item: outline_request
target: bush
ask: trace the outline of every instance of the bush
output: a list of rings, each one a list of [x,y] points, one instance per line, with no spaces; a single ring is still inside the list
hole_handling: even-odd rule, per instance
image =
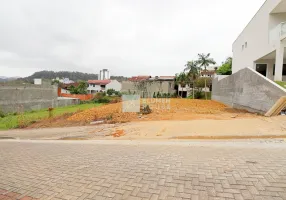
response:
[[[157,98],[161,98],[161,95],[159,91],[157,93]]]
[[[195,99],[200,99],[204,98],[204,92],[203,94],[202,90],[199,90],[195,91]]]
[[[109,98],[104,96],[104,97],[96,99],[98,98],[96,98],[92,101],[95,103],[110,103],[110,99]]]
[[[0,118],[4,118],[6,115],[1,109],[0,112]]]
[[[106,91],[107,95],[111,96],[117,92],[118,91],[116,91],[113,89],[109,89]]]

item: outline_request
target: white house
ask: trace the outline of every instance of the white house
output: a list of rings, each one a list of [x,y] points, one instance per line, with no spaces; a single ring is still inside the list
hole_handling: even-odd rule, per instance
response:
[[[262,6],[235,41],[233,44],[233,58],[232,69],[233,73],[243,68],[247,67],[252,68],[264,75],[269,79],[279,81],[283,80],[286,81],[286,53],[285,49],[286,45],[286,0],[266,0]]]
[[[105,92],[109,89],[114,89],[116,91],[121,91],[121,87],[122,87],[121,83],[116,80],[88,80],[89,87],[87,89],[89,92],[90,93]]]

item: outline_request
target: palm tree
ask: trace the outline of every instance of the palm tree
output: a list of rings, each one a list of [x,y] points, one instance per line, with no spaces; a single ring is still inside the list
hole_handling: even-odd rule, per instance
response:
[[[192,83],[193,89],[192,87],[193,98],[194,100],[195,96],[194,90],[195,80],[198,78],[199,74],[199,69],[197,61],[188,61],[186,65],[185,64],[186,69],[185,67],[184,71],[187,71],[187,76],[188,76],[191,81],[192,79]]]
[[[199,63],[200,67],[204,67],[204,71],[206,72],[207,71],[207,67],[212,64],[215,65],[213,64],[217,64],[216,63],[213,58],[210,58],[210,53],[206,54],[206,55],[202,53],[203,54],[198,54],[198,65]],[[206,86],[206,78],[205,81],[205,99],[207,99]]]
[[[181,74],[176,74],[176,82],[178,85],[178,97],[179,95],[179,86],[181,86],[183,88],[186,86],[189,81],[188,78],[187,74],[184,72],[179,73]],[[182,94],[181,92],[181,96],[182,98]]]

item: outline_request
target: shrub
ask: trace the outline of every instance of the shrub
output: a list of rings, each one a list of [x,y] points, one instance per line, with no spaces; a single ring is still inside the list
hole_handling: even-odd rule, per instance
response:
[[[109,89],[105,92],[108,93],[106,94],[110,96],[116,93],[116,92],[118,92],[113,89]]]
[[[4,118],[6,115],[1,109],[0,112],[0,118]]]
[[[95,102],[93,103],[110,103],[110,99],[109,98],[104,96],[104,97],[99,98],[95,98],[93,101]]]
[[[150,114],[152,111],[149,106],[150,105],[142,105],[140,110],[142,114]]]
[[[203,94],[202,90],[199,90],[195,91],[195,99],[200,99],[204,98],[204,92]]]
[[[157,93],[157,98],[161,98],[161,95],[159,91]]]

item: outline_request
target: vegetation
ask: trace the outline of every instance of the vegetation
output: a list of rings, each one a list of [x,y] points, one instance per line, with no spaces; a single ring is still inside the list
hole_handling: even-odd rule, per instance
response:
[[[217,74],[222,75],[231,75],[232,73],[232,57],[228,57],[225,62],[223,62],[221,66],[218,68],[217,73]]]
[[[84,81],[93,80],[97,80],[99,75],[95,74],[86,73],[76,72],[62,71],[58,72],[50,71],[38,71],[40,72],[36,72],[30,76],[23,78],[24,80],[32,82],[35,78],[50,79],[54,79],[58,77],[61,78],[68,78],[71,80],[76,81],[80,81],[80,80]],[[111,79],[114,80],[122,81],[127,80],[127,77],[119,76],[111,76]]]
[[[275,81],[276,83],[284,88],[286,88],[286,82],[280,81]]]
[[[113,89],[108,89],[106,92],[107,95],[112,96],[112,95],[121,97],[122,95],[120,92]]]
[[[28,111],[23,113],[17,114],[18,113],[8,114],[2,118],[0,118],[0,130],[5,130],[15,128],[25,127],[40,120],[47,119],[49,118],[49,113],[48,109],[42,109],[44,110],[32,111]],[[65,114],[73,113],[84,110],[89,109],[93,107],[99,106],[102,104],[97,104],[91,103],[93,104],[84,104],[68,106],[64,107],[54,108],[52,112],[53,117],[61,116]]]
[[[80,81],[78,86],[74,87],[76,86],[71,85],[69,88],[71,94],[87,94],[88,83],[83,81]]]
[[[184,72],[180,72],[182,73],[176,74],[176,79],[175,77],[176,84],[180,85],[182,89],[183,88],[184,88],[190,83],[190,79],[189,76]],[[179,86],[178,88],[178,97],[179,95]],[[182,93],[181,96],[182,98]]]
[[[200,66],[203,67],[204,67],[204,71],[207,71],[207,67],[212,64],[215,65],[213,64],[217,64],[216,63],[213,58],[210,58],[210,53],[206,54],[198,54],[198,61],[197,61]],[[207,92],[206,90],[207,86],[206,79],[205,80],[205,99],[207,99]]]
[[[211,65],[217,63],[213,60],[215,59],[210,58],[210,53],[206,54],[198,54],[198,59],[196,60],[188,61],[183,72],[176,74],[176,78],[175,80],[177,85],[180,85],[182,89],[188,85],[192,87],[192,94],[188,98],[192,97],[193,98],[201,98],[202,90],[202,88],[205,88],[205,99],[210,99],[209,95],[206,88],[211,86],[211,78],[209,77],[200,77],[201,72],[202,70],[207,71],[207,67]],[[179,94],[179,88],[178,90],[178,96]]]
[[[106,93],[104,92],[100,92],[102,93],[96,93],[96,95],[95,95],[93,100],[92,101],[92,102],[97,103],[116,103],[121,101],[121,94],[117,96],[106,96]]]
[[[192,90],[193,94],[192,95],[194,99],[195,97],[195,90],[194,85],[195,87],[195,82],[199,76],[199,71],[198,62],[196,61],[188,61],[186,65],[185,64],[186,69],[185,67],[184,71],[187,71],[187,77],[189,77],[189,79],[187,79],[192,81],[193,88]]]

